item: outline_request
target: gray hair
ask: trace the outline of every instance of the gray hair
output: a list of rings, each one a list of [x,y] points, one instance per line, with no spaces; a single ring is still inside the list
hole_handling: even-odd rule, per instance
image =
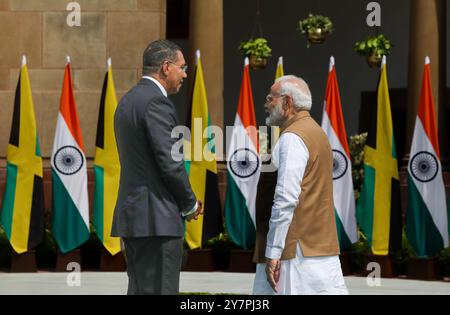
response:
[[[177,52],[182,50],[177,44],[167,40],[158,40],[149,44],[145,50],[143,54],[143,73],[144,75],[157,73],[160,69],[163,63],[167,60],[172,62],[176,62],[178,58]]]
[[[311,93],[307,84],[303,79],[293,75],[288,75],[280,78],[276,80],[276,83],[280,83],[280,93],[286,95],[292,96],[294,106],[299,110],[303,110],[310,111],[312,106],[312,97]]]

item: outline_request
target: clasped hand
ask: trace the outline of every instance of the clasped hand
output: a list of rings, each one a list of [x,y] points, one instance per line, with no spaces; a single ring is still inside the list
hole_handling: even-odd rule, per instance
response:
[[[197,220],[199,216],[204,214],[203,207],[202,208],[202,203],[199,199],[197,202],[197,208],[196,212],[193,213],[185,218],[189,223],[192,220]]]

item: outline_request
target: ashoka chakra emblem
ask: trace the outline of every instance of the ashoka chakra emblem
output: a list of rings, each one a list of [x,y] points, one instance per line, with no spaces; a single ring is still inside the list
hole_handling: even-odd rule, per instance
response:
[[[259,167],[259,158],[256,153],[248,149],[238,149],[232,155],[229,162],[229,166],[233,174],[241,178],[248,178],[254,175],[257,171]]]
[[[425,183],[434,180],[437,175],[439,170],[439,166],[437,158],[432,154],[428,152],[423,151],[416,154],[411,160],[409,167],[410,167],[410,171],[414,178],[419,181]]]
[[[333,180],[335,180],[339,179],[344,176],[347,171],[348,167],[348,162],[346,157],[341,151],[337,150],[333,150]]]
[[[72,175],[78,172],[82,167],[84,163],[83,155],[79,149],[75,147],[71,146],[64,146],[59,149],[56,153],[53,161],[57,171],[65,175]]]

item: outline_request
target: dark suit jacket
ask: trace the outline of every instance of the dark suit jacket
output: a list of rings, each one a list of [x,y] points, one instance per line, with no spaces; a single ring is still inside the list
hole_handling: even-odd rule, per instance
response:
[[[115,132],[121,166],[120,183],[119,192],[113,219],[112,236],[128,237],[173,236],[179,237],[184,235],[184,225],[182,214],[191,211],[197,202],[189,182],[183,160],[176,162],[171,155],[172,146],[179,140],[171,137],[172,129],[178,125],[175,106],[161,91],[155,83],[147,79],[143,79],[120,100],[115,115],[114,122]]]

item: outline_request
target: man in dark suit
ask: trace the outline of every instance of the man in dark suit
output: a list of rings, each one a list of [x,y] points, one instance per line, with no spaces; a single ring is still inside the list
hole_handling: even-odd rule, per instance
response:
[[[184,220],[196,219],[202,212],[202,204],[196,198],[191,188],[183,160],[173,155],[172,148],[179,139],[171,138],[172,130],[178,125],[175,106],[168,98],[168,94],[177,94],[186,76],[186,63],[180,48],[175,44],[166,40],[159,40],[150,44],[143,53],[143,76],[139,83],[122,98],[115,113],[115,132],[121,166],[120,184],[118,198],[113,219],[112,236],[121,237],[124,241],[129,282],[128,287],[128,294],[177,294],[179,290],[179,279],[183,250]]]

